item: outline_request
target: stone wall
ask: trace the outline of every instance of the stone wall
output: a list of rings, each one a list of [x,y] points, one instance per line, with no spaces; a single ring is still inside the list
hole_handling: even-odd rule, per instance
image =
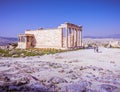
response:
[[[50,29],[44,30],[46,29],[42,30],[38,30],[30,31],[25,31],[25,34],[33,34],[34,36],[34,42],[33,42],[35,46],[35,48],[63,48],[60,46],[62,46],[61,42],[62,44],[62,29],[60,28],[56,28],[58,29]]]
[[[26,43],[24,42],[18,42],[18,44],[17,48],[27,49],[26,48]]]

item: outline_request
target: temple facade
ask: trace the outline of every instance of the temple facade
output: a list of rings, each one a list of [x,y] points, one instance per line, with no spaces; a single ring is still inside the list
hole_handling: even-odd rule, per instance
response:
[[[25,49],[28,48],[48,48],[63,49],[76,48],[80,48],[82,45],[82,26],[80,26],[70,23],[63,23],[65,24],[60,24],[62,25],[58,26],[58,28],[52,29],[45,29],[41,28],[37,30],[27,30],[26,29],[25,34],[20,34],[18,35],[19,39],[18,46],[17,48]]]

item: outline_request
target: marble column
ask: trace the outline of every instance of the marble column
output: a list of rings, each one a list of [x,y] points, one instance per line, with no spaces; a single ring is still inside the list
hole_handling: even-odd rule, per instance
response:
[[[72,47],[74,47],[74,31],[75,31],[73,27],[72,39]]]
[[[74,46],[76,46],[76,29],[74,29]]]
[[[26,36],[24,36],[25,42],[27,42],[28,37]]]
[[[82,46],[82,31],[80,29],[80,46]]]
[[[71,31],[70,33],[71,29],[69,26],[68,31],[68,47],[71,47]]]
[[[77,37],[78,30],[76,30],[76,46],[78,46],[78,35]]]
[[[68,28],[66,28],[67,33],[66,36],[67,34],[66,39],[66,46],[68,49]]]
[[[63,49],[63,28],[60,30],[62,31],[61,34],[61,46]]]
[[[75,48],[75,43],[76,37],[75,32],[76,34],[75,29],[74,27],[74,35],[73,33],[74,37],[74,46]]]
[[[78,29],[78,38],[77,36],[78,40],[78,46],[80,46],[80,31]]]
[[[71,28],[70,40],[70,47],[73,47],[73,28]]]

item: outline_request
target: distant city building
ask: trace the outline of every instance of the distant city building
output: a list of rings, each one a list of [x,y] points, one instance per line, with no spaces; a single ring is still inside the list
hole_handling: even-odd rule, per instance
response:
[[[18,35],[19,39],[18,46],[17,48],[25,49],[26,48],[49,48],[62,49],[77,48],[81,47],[82,45],[82,26],[80,26],[70,23],[63,23],[65,24],[60,24],[62,25],[58,26],[58,28],[52,29],[46,29],[40,28],[37,30],[27,30],[26,29],[25,34],[20,34]]]

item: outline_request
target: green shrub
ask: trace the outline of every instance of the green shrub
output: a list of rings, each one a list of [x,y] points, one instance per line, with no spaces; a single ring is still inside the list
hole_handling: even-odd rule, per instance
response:
[[[41,55],[39,56],[43,55],[48,54],[46,55],[51,54],[59,53],[64,52],[69,50],[64,50],[52,49],[48,48],[50,49],[44,48],[46,49],[41,48],[37,49],[39,48],[31,48],[27,49],[20,49],[6,50],[0,49],[0,56],[9,57],[11,57],[15,55],[15,54],[19,57],[20,57],[22,53],[24,56],[34,56]],[[73,49],[73,51],[74,51],[74,50]]]

